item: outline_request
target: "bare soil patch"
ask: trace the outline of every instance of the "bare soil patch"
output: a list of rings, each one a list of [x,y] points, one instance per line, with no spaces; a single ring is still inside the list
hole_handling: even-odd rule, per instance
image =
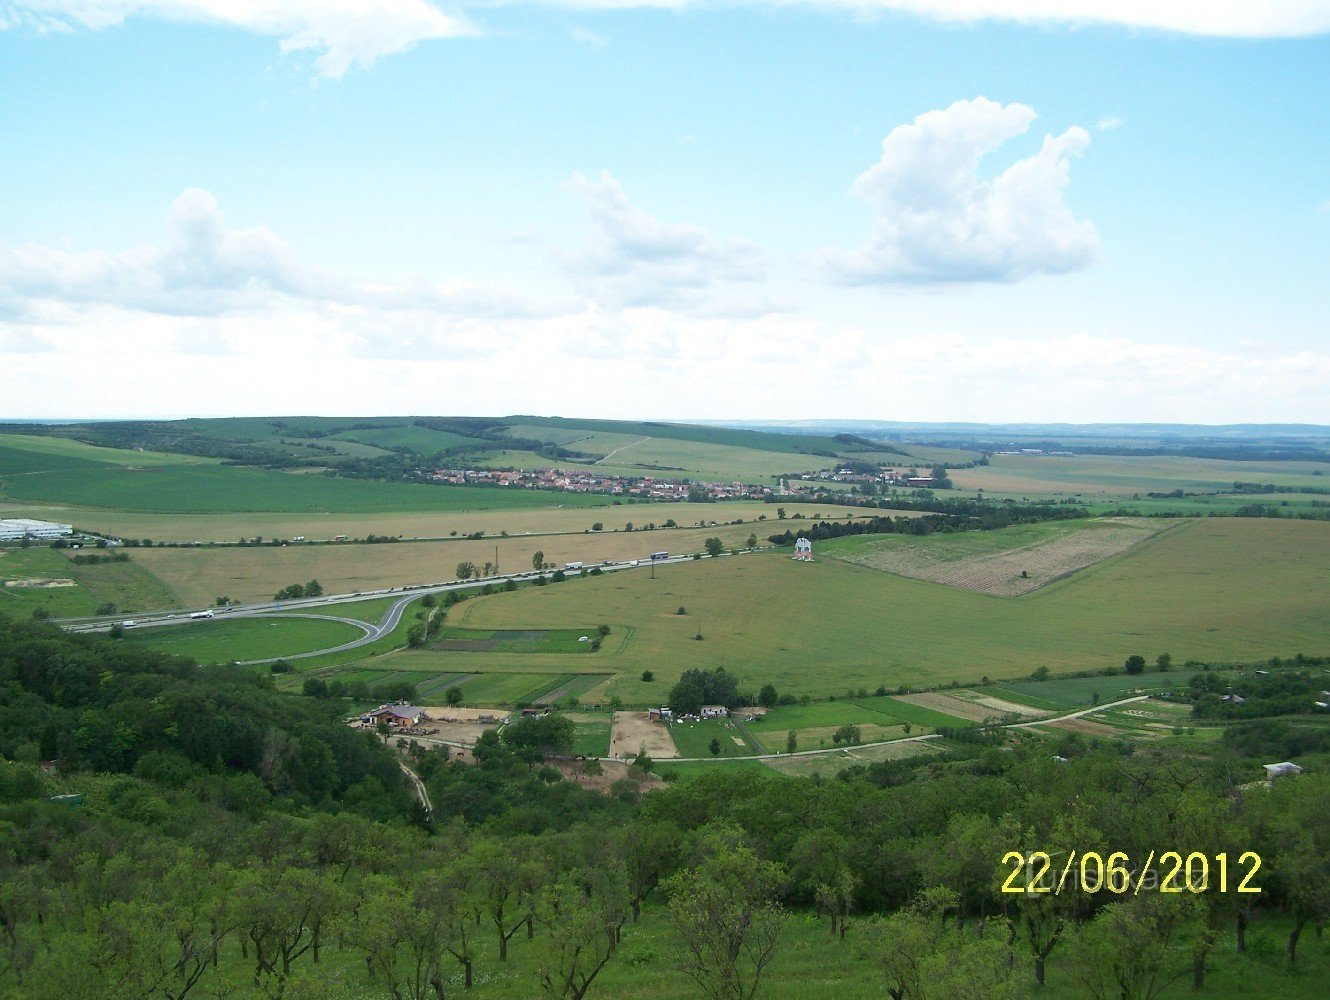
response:
[[[663,723],[650,720],[645,712],[614,712],[613,717],[610,750],[611,757],[633,757],[643,751],[653,759],[677,758],[679,754],[668,728]]]
[[[1109,737],[1124,737],[1124,732],[1120,729],[1082,717],[1049,723],[1049,727],[1085,735]]]
[[[920,706],[962,719],[978,722],[982,722],[1001,713],[995,711],[990,708],[950,695],[933,692],[920,693],[896,696],[896,700]]]
[[[77,587],[77,582],[71,579],[57,578],[24,578],[5,581],[5,586],[15,588],[31,588],[44,589],[64,587]]]
[[[1126,518],[1097,522],[1074,532],[1013,549],[949,560],[941,552],[914,547],[891,547],[867,553],[854,561],[874,568],[913,578],[1000,596],[1018,596],[1035,590],[1125,551],[1163,530],[1160,525]]]

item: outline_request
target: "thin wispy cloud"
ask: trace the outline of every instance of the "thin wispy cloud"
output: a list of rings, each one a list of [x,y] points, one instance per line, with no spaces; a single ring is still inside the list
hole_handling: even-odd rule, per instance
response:
[[[449,6],[425,0],[266,0],[262,2],[228,2],[224,0],[9,0],[0,7],[0,29],[25,29],[39,32],[107,29],[140,19],[214,25],[276,38],[282,53],[314,52],[316,75],[334,79],[425,42],[477,34],[482,28],[466,12],[473,11],[481,17],[492,4],[463,0]],[[1330,32],[1330,7],[1320,0],[1283,0],[1279,3],[1260,3],[1249,0],[1208,0],[1204,3],[1161,3],[1148,0],[747,0],[742,7],[799,7],[865,15],[901,14],[944,23],[970,24],[991,22],[1070,27],[1099,26],[1231,38],[1309,37]],[[617,11],[639,8],[684,9],[742,5],[733,0],[528,0],[527,5],[579,11]],[[580,26],[571,35],[582,44],[600,48],[609,40]]]
[[[1063,199],[1069,182],[1069,159],[1088,148],[1090,135],[1079,126],[1044,138],[1039,152],[1016,162],[990,181],[980,175],[983,158],[1030,129],[1036,112],[1023,104],[1002,105],[982,97],[918,116],[912,124],[898,126],[883,140],[881,159],[856,180],[850,192],[875,210],[874,228],[868,242],[855,250],[826,250],[819,257],[828,278],[844,284],[920,284],[1017,281],[1036,274],[1064,273],[1086,267],[1099,245],[1094,225],[1076,219]]]
[[[366,68],[383,57],[405,52],[420,42],[474,34],[476,30],[467,19],[426,0],[265,0],[261,2],[229,2],[225,0],[11,0],[0,8],[0,28],[25,28],[38,31],[66,31],[78,28],[97,30],[119,26],[130,20],[147,19],[214,25],[277,38],[281,53],[315,52],[315,73],[326,78],[340,78],[353,67]]]

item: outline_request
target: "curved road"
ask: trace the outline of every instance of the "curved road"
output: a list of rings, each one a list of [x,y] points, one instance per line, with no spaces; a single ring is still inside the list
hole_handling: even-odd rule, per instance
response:
[[[116,624],[132,620],[132,628],[183,626],[203,621],[249,617],[303,617],[339,621],[361,629],[366,633],[353,641],[322,649],[237,662],[244,666],[268,663],[278,659],[291,660],[347,651],[369,644],[391,633],[399,625],[408,604],[424,595],[480,587],[486,584],[502,585],[510,580],[516,583],[528,582],[540,577],[548,579],[558,570],[532,571],[483,578],[282,601],[271,601],[217,608],[186,609],[175,612],[154,612],[131,619],[113,617],[59,619],[56,623],[70,632],[107,632]],[[352,618],[310,613],[306,609],[316,609],[400,594],[377,624]],[[694,554],[672,556],[661,560],[640,559],[585,566],[588,570],[597,568],[606,573],[636,569],[645,569],[656,564],[675,564],[694,560]],[[207,612],[207,618],[193,618],[193,614]]]

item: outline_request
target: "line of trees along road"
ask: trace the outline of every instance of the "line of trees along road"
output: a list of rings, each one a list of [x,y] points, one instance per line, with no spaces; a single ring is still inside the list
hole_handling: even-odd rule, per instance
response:
[[[214,996],[218,991],[269,997],[453,997],[506,969],[508,996],[615,996],[632,986],[643,996],[789,997],[778,970],[808,948],[807,919],[850,978],[839,994],[917,998],[1030,996],[1044,980],[1078,996],[1148,998],[1180,979],[1203,988],[1216,951],[1240,952],[1251,922],[1282,928],[1286,964],[1300,966],[1326,943],[1303,933],[1330,919],[1330,784],[1316,773],[1250,788],[1252,765],[1219,744],[1202,756],[1034,740],[1001,746],[995,737],[958,745],[939,758],[855,766],[827,781],[718,769],[650,791],[641,766],[604,793],[565,780],[548,759],[571,745],[571,726],[560,717],[522,722],[508,737],[486,736],[465,765],[438,749],[407,747],[434,807],[428,819],[405,786],[393,752],[371,734],[349,730],[325,701],[278,694],[258,674],[200,669],[185,660],[0,618],[0,995],[25,998]],[[1228,894],[1002,894],[1006,851],[1122,850],[1137,862],[1150,851],[1261,853],[1260,896]],[[36,761],[54,759],[62,775],[43,775]],[[48,801],[60,793],[81,793],[82,804]]]

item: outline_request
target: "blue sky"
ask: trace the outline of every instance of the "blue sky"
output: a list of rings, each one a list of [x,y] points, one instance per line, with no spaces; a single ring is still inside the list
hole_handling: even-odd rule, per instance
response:
[[[174,416],[191,414],[545,412],[590,416],[943,420],[1330,421],[1330,3],[1213,4],[1200,22],[1192,4],[1032,0],[878,0],[853,9],[838,4],[506,5],[443,8],[422,0],[291,0],[243,5],[211,0],[16,0],[0,13],[0,417]]]

